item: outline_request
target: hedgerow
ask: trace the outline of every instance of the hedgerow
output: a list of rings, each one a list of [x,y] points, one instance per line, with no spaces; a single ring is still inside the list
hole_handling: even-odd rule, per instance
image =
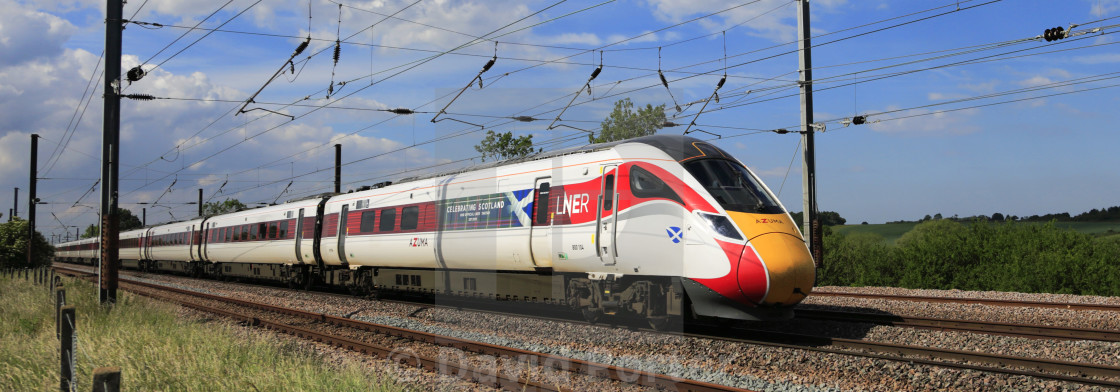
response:
[[[948,220],[934,220],[917,225],[892,245],[876,234],[864,233],[842,234],[830,231],[825,235],[825,265],[819,273],[819,285],[868,286],[890,286],[910,288],[980,290],[1058,293],[1120,296],[1120,241],[1094,237],[1048,224],[1006,223],[979,221],[960,223]]]

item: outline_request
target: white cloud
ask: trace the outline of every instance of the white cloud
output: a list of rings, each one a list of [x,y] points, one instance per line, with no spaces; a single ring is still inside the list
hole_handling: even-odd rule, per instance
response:
[[[11,0],[0,0],[0,9],[4,10],[0,15],[0,53],[5,53],[0,58],[0,67],[16,65],[30,61],[57,55],[63,51],[62,46],[76,29],[72,24],[56,16],[32,9]]]
[[[793,9],[785,7],[791,2],[783,0],[764,0],[735,8],[712,17],[696,22],[710,32],[724,31],[739,24],[738,28],[748,30],[749,34],[777,42],[790,42],[796,38],[796,23],[791,12],[783,12],[782,8]],[[701,4],[694,1],[684,0],[647,0],[657,19],[672,23],[679,23],[692,18],[742,5],[742,2],[731,0],[708,1]],[[823,11],[827,12],[848,2],[845,0],[820,0],[813,3],[821,6],[813,12]]]
[[[1107,53],[1105,54],[1100,54],[1076,57],[1072,60],[1078,63],[1090,65],[1109,64],[1120,63],[1120,53]]]
[[[937,111],[926,109],[911,109],[882,116],[875,116],[869,119],[871,129],[877,132],[902,135],[961,135],[979,132],[980,128],[969,121],[980,113],[980,109],[969,109],[951,112]],[[898,110],[898,106],[889,106],[884,111]]]

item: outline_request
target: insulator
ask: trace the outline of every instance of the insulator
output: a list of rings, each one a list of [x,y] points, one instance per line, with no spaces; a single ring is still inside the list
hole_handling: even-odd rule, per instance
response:
[[[333,57],[334,63],[336,66],[340,58],[340,50],[341,52],[340,40],[336,40],[336,45],[334,49],[334,53]]]
[[[719,90],[725,83],[727,78],[725,74],[718,83],[716,89],[717,90]]]
[[[330,84],[328,89],[328,93],[327,95],[328,97],[333,94],[334,90],[334,84]]]
[[[130,83],[141,80],[146,74],[144,70],[139,66],[132,68],[127,72],[127,79]]]
[[[536,120],[536,119],[530,116],[517,116],[512,118],[516,120],[523,122],[531,122]]]
[[[135,100],[139,100],[144,101],[154,100],[155,98],[154,96],[147,94],[126,94],[128,95],[123,95],[123,97]]]
[[[859,125],[866,123],[866,117],[864,116],[856,116],[852,118],[852,124]]]
[[[663,73],[660,70],[658,71],[660,79],[663,85],[667,88],[669,88],[667,80]]]
[[[408,115],[416,113],[413,110],[405,108],[395,108],[397,109],[392,109],[388,111],[395,114],[404,115]]]
[[[309,39],[307,39],[300,44],[296,49],[292,56],[293,57],[297,56],[303,52],[308,46],[310,42],[310,37],[307,38]]]
[[[293,75],[295,74],[294,63],[290,61],[289,60],[290,70]]]
[[[496,61],[496,57],[491,59],[484,65],[484,66],[480,74],[486,72],[494,65]]]
[[[714,93],[714,98],[716,103],[718,103],[720,102],[720,98],[718,94],[719,93]]]
[[[790,132],[786,129],[778,129],[773,131],[774,132],[778,134],[786,134]]]
[[[665,121],[664,123],[663,121],[662,127],[675,127],[680,125],[680,124],[673,122],[669,121]]]
[[[595,69],[591,75],[589,81],[593,80],[599,75],[602,70],[602,66],[601,65]]]

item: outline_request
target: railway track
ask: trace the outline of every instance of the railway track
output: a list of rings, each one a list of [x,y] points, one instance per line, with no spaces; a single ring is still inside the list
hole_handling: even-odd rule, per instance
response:
[[[1030,324],[995,322],[883,314],[807,309],[797,309],[796,318],[805,319],[870,323],[882,325],[949,331],[957,331],[1043,339],[1093,340],[1111,342],[1120,342],[1120,331],[1110,330],[1051,326]]]
[[[1120,312],[1120,305],[1102,304],[1067,303],[1036,301],[1027,301],[992,299],[919,296],[883,294],[874,294],[831,292],[815,292],[811,293],[809,297],[849,297],[856,298],[922,302],[947,303],[976,304],[995,306],[1034,307],[1067,309],[1074,310],[1116,311]]]
[[[685,335],[703,338],[716,338],[734,342],[857,356],[895,361],[902,361],[926,365],[1023,376],[1120,389],[1120,367],[1087,363],[1010,356],[971,351],[932,348],[928,347],[800,334],[745,328],[730,328],[726,326],[698,326]],[[983,366],[976,363],[991,365]]]
[[[973,351],[954,350],[822,336],[806,335],[745,328],[730,328],[725,325],[709,326],[690,326],[684,335],[697,338],[722,340],[740,343],[811,351],[921,364],[925,365],[1015,375],[1120,389],[1120,367],[1096,364],[999,355]],[[1087,339],[1113,342],[1120,341],[1120,332],[1116,331],[1053,327],[1036,325],[884,315],[864,313],[809,310],[797,310],[798,318],[853,322],[862,322],[904,327],[950,330],[1044,339]],[[584,323],[580,321],[544,316],[528,316],[535,318],[563,322]],[[464,306],[409,303],[420,306],[459,308]],[[653,334],[657,331],[642,330]],[[505,314],[509,312],[490,311]],[[474,312],[480,309],[470,308]]]
[[[560,386],[510,375],[501,371],[483,369],[464,363],[399,351],[395,348],[378,345],[277,320],[257,317],[204,304],[172,295],[159,294],[160,291],[193,298],[219,302],[289,317],[296,317],[308,322],[389,336],[501,358],[513,358],[528,365],[587,375],[635,385],[681,391],[700,392],[732,391],[749,392],[743,389],[691,380],[565,357],[439,335],[329,315],[213,295],[121,278],[122,289],[205,312],[216,314],[255,326],[277,331],[346,349],[447,375],[455,376],[491,387],[522,391],[564,391],[571,390]],[[85,271],[55,266],[56,271],[78,277],[95,276]],[[143,287],[157,292],[137,290],[128,286]]]

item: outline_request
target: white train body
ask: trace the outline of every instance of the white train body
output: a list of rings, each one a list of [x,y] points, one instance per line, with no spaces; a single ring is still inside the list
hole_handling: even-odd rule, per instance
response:
[[[814,278],[813,263],[792,220],[769,191],[744,165],[713,145],[680,136],[656,136],[587,147],[511,162],[499,163],[457,173],[403,181],[374,189],[320,197],[160,226],[121,235],[136,240],[142,260],[188,263],[197,271],[218,275],[266,278],[306,284],[322,282],[376,290],[401,290],[563,303],[580,308],[591,315],[624,311],[655,318],[672,317],[691,314],[744,319],[781,316],[810,292]]]

